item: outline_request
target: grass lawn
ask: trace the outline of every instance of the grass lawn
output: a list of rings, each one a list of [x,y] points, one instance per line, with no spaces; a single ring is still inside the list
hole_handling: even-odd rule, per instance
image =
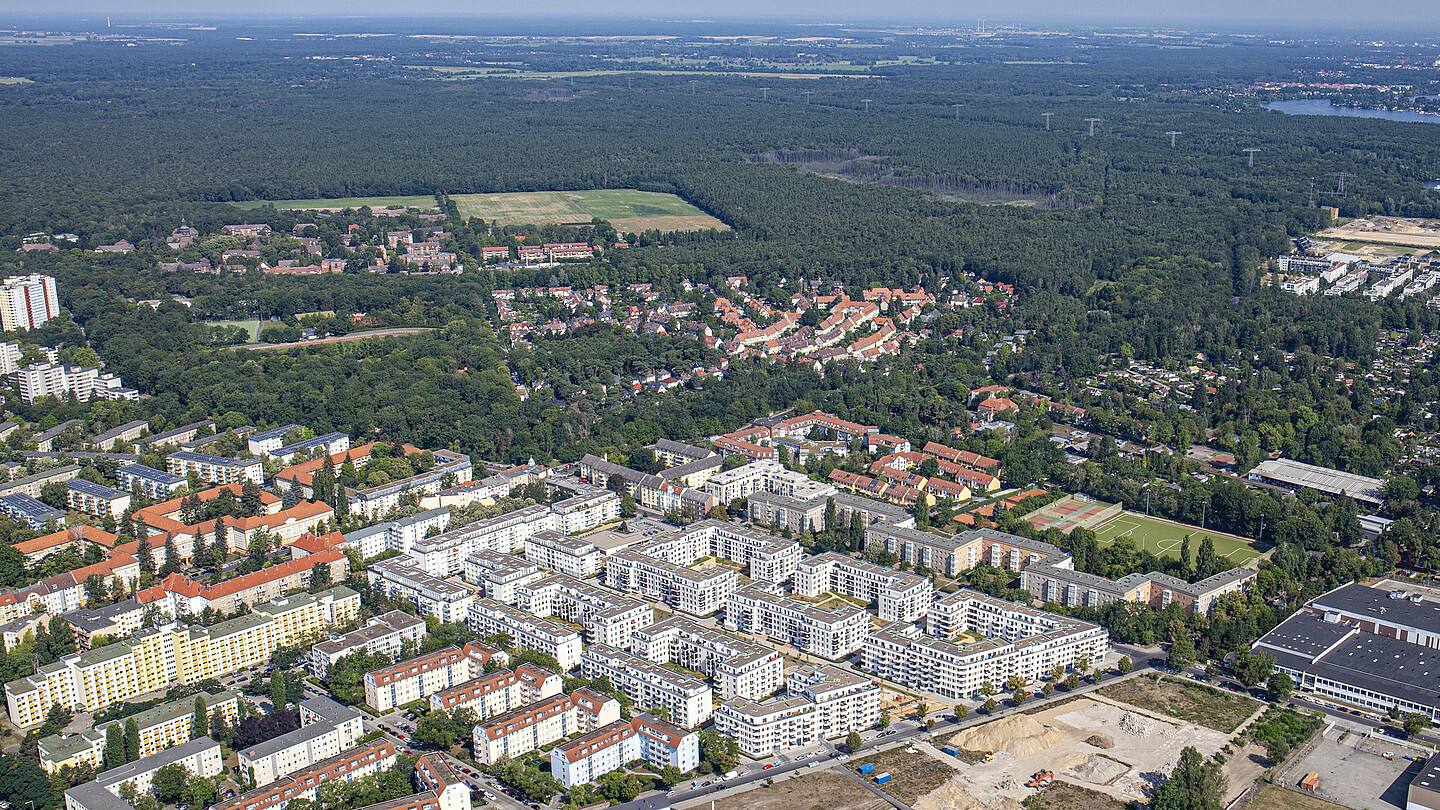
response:
[[[1262,705],[1258,702],[1245,696],[1183,681],[1146,676],[1115,682],[1101,688],[1099,693],[1109,698],[1230,734]]]
[[[728,226],[674,195],[625,189],[604,190],[453,195],[462,215],[467,217],[476,216],[505,225],[587,224],[594,218],[607,220],[620,231],[633,232],[654,229],[664,231],[700,230],[711,228],[726,230]]]
[[[877,786],[908,804],[937,788],[957,772],[954,768],[922,752],[909,753],[902,746],[871,756],[857,756],[847,763],[854,770],[866,763],[874,763],[875,769],[864,778],[872,780],[876,775],[889,772],[892,780]]]
[[[246,329],[250,334],[250,343],[257,342],[261,326],[261,321],[257,319],[250,320],[206,321],[205,324],[210,326],[231,327],[238,327]]]
[[[714,810],[867,810],[871,808],[886,807],[875,795],[843,774],[826,769],[813,774],[785,780],[769,787],[750,790],[717,800]]]
[[[1107,795],[1061,781],[1055,781],[1051,786],[1039,791],[1024,800],[1023,805],[1027,810],[1125,810],[1127,805]]]
[[[1314,796],[1267,784],[1247,806],[1247,810],[1346,810],[1342,806],[1324,800]]]
[[[1139,549],[1149,551],[1157,556],[1178,559],[1184,536],[1191,535],[1191,557],[1198,551],[1202,537],[1210,536],[1217,554],[1237,566],[1249,566],[1266,551],[1266,546],[1239,537],[1202,530],[1198,527],[1164,521],[1131,512],[1123,512],[1103,525],[1095,529],[1097,540],[1103,548],[1119,537],[1130,537]]]
[[[320,210],[352,208],[367,206],[373,209],[382,208],[401,208],[412,207],[428,209],[438,209],[435,197],[427,195],[415,196],[359,197],[351,198],[234,202],[230,204],[245,210],[259,208],[269,204],[280,210]]]

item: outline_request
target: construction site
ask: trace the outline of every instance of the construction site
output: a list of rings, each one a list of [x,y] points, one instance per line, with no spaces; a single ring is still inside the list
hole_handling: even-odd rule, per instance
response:
[[[1184,747],[1193,746],[1207,757],[1219,751],[1227,741],[1227,734],[1102,698],[1083,697],[1033,714],[1015,715],[956,733],[945,742],[959,754],[948,757],[958,773],[913,803],[916,810],[1013,810],[1034,793],[1062,783],[1105,794],[1123,803],[1146,799],[1174,768]]]

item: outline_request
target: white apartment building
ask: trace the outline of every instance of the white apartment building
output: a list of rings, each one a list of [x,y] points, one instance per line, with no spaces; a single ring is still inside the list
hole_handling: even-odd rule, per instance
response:
[[[872,682],[836,667],[807,665],[796,669],[789,679],[786,696],[762,702],[735,700],[725,702],[715,714],[716,728],[721,734],[735,738],[742,754],[756,758],[769,756],[784,750],[870,728],[879,722],[881,688]]]
[[[238,694],[227,691],[215,693],[202,692],[197,695],[170,702],[100,726],[92,730],[72,735],[52,735],[38,740],[38,752],[41,768],[52,775],[65,766],[76,767],[85,763],[97,771],[102,770],[108,726],[134,720],[139,734],[139,757],[146,757],[197,737],[192,731],[195,699],[205,700],[208,718],[222,713],[233,726],[239,719]]]
[[[473,733],[473,748],[476,761],[483,766],[503,758],[513,758],[574,735],[590,732],[620,720],[620,704],[618,700],[586,688],[580,688],[570,695],[558,695],[491,719],[475,726]]]
[[[1016,675],[1029,683],[1043,677],[1056,666],[1070,667],[1082,660],[1098,661],[1108,646],[1108,632],[1096,625],[990,597],[968,589],[946,596],[933,627],[937,633],[970,632],[988,636],[980,641],[963,645],[922,633],[919,625],[895,622],[870,635],[862,650],[862,667],[888,680],[953,698],[978,695],[986,682],[997,687]]]
[[[556,616],[572,624],[578,624],[586,628],[586,641],[591,644],[605,644],[621,648],[628,647],[633,633],[650,625],[654,619],[654,610],[650,603],[627,596],[608,588],[587,583],[563,574],[554,574],[517,588],[517,607],[540,618]]]
[[[398,551],[403,555],[408,554],[415,543],[424,538],[434,529],[438,532],[444,532],[449,526],[452,514],[449,509],[436,508],[399,518],[386,524],[386,542],[388,548]]]
[[[591,542],[554,531],[545,530],[535,533],[524,540],[525,558],[534,565],[578,579],[588,579],[599,575],[603,569],[604,553]]]
[[[202,482],[216,484],[243,483],[247,480],[262,485],[264,476],[262,462],[258,459],[240,460],[187,451],[177,451],[166,458],[167,472],[184,477],[194,472]]]
[[[635,632],[630,639],[631,652],[653,663],[674,664],[703,673],[712,680],[722,699],[742,698],[757,699],[776,692],[784,683],[784,657],[779,651],[749,642],[710,628],[682,616],[675,616]]]
[[[683,772],[693,771],[699,764],[699,733],[684,729],[648,714],[642,714],[629,721],[618,721],[551,749],[551,774],[567,789],[576,785],[594,782],[605,774],[623,767],[634,760],[643,759],[660,768],[671,765]]]
[[[59,300],[54,277],[32,274],[27,276],[14,276],[6,278],[0,288],[0,331],[32,330],[59,315]]]
[[[662,705],[669,710],[671,721],[686,728],[695,728],[709,720],[713,712],[713,691],[708,685],[692,677],[658,665],[637,656],[606,645],[593,645],[585,650],[581,662],[582,676],[592,679],[605,676],[641,709]]]
[[[163,766],[174,764],[182,765],[192,776],[207,779],[221,773],[224,769],[220,743],[207,736],[201,736],[177,746],[100,773],[94,780],[65,790],[65,810],[118,810],[129,805],[119,798],[124,784],[133,785],[137,793],[151,792],[154,773]]]
[[[431,694],[429,699],[432,710],[443,710],[452,715],[460,709],[470,709],[479,721],[522,708],[538,701],[561,694],[563,690],[563,679],[560,675],[526,662],[513,670],[499,669],[456,686]]]
[[[22,348],[17,344],[4,342],[0,342],[0,375],[7,376],[15,374],[20,368],[19,364],[23,357]]]
[[[72,395],[79,401],[98,399],[111,401],[139,399],[139,392],[134,389],[124,387],[122,381],[115,375],[103,372],[99,369],[52,363],[31,364],[14,373],[17,389],[22,400],[31,405],[44,396],[53,396],[62,400]]]
[[[469,681],[483,674],[486,663],[493,659],[503,664],[510,659],[503,651],[479,642],[470,642],[462,648],[450,646],[365,673],[364,682],[367,704],[382,714],[399,705],[404,705]]]
[[[815,597],[831,591],[877,603],[881,620],[909,622],[918,620],[930,610],[934,593],[933,583],[927,578],[877,565],[836,553],[826,553],[809,558],[798,566],[792,579],[793,592],[808,597]]]
[[[391,598],[414,602],[423,616],[436,616],[440,621],[448,623],[465,621],[469,609],[475,598],[475,593],[465,586],[432,576],[413,566],[411,558],[397,557],[372,564],[367,570],[367,577],[372,586],[380,590]]]
[[[545,653],[555,658],[565,673],[581,664],[582,641],[580,633],[557,622],[538,617],[511,606],[487,599],[473,601],[468,614],[468,627],[483,636],[501,633],[507,634],[515,644]]]
[[[237,763],[241,773],[253,773],[256,787],[267,785],[282,777],[336,756],[357,744],[364,732],[360,713],[325,697],[313,697],[300,703],[300,728],[238,752]]]
[[[118,521],[129,507],[132,499],[131,493],[117,490],[79,478],[74,478],[66,483],[66,496],[68,508],[97,516],[109,516]]]
[[[737,588],[739,576],[737,572],[729,568],[718,566],[698,570],[651,556],[641,550],[624,550],[610,555],[606,561],[606,585],[626,593],[642,594],[648,598],[661,601],[679,610],[696,615],[710,615],[721,609],[726,599]]]
[[[485,598],[513,606],[518,600],[517,588],[547,576],[539,567],[513,555],[487,550],[483,550],[470,555],[463,562],[462,576],[465,581],[482,588]]]
[[[725,625],[728,629],[763,635],[777,642],[795,647],[805,653],[833,660],[843,659],[862,647],[870,628],[869,614],[865,610],[849,606],[832,609],[825,609],[775,593],[763,585],[752,584],[738,590],[727,600],[725,610]]]
[[[158,470],[138,464],[126,464],[118,469],[115,473],[118,487],[130,493],[138,485],[142,494],[151,500],[160,501],[169,500],[180,488],[188,486],[186,478],[163,470]]]
[[[558,519],[548,506],[537,504],[510,513],[482,520],[430,537],[421,537],[415,540],[406,551],[413,560],[414,565],[432,576],[447,577],[459,573],[463,568],[463,561],[472,554],[487,550],[507,554],[522,550],[526,539],[537,532],[556,529]]]
[[[604,524],[620,520],[620,511],[621,499],[616,493],[600,488],[591,488],[572,497],[552,504],[550,508],[556,514],[559,525],[557,530],[567,534],[573,534],[589,530]]]
[[[259,456],[272,454],[285,445],[285,437],[290,431],[300,429],[300,424],[288,424],[282,426],[252,433],[247,438],[247,446],[252,455]]]
[[[343,635],[333,635],[329,640],[314,645],[306,658],[307,669],[316,677],[327,680],[329,668],[342,657],[360,651],[382,654],[393,660],[399,658],[405,641],[409,640],[418,645],[428,633],[424,620],[399,610],[395,610],[369,619],[366,626]]]
[[[462,484],[473,480],[470,456],[442,449],[433,451],[435,463],[430,469],[422,473],[378,486],[361,489],[346,489],[345,493],[350,505],[349,511],[350,515],[362,515],[371,520],[377,520],[387,515],[400,505],[402,498],[414,496],[422,500],[440,491],[448,481],[452,480],[456,484]]]
[[[835,494],[836,490],[831,484],[814,481],[804,474],[787,469],[774,459],[765,459],[746,464],[728,471],[718,472],[709,477],[703,486],[704,490],[714,495],[723,504],[727,504],[739,498],[746,498],[756,492],[767,492],[785,496],[801,501]]]

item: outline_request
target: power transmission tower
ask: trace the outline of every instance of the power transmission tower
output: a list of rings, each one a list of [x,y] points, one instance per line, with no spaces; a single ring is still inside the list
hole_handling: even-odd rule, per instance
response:
[[[870,104],[873,99],[861,99],[865,105],[865,112],[868,113]]]
[[[813,91],[806,90],[808,91],[803,91],[805,98],[805,103],[808,105],[810,102],[812,94],[813,96]]]
[[[694,96],[695,95],[697,80],[689,80],[690,87],[691,91],[691,95]]]
[[[959,104],[953,104],[952,106],[955,111],[955,117],[957,121],[960,120],[960,110],[963,105]]]
[[[1309,190],[1308,207],[1312,208],[1316,208],[1314,185],[1314,178],[1310,178],[1309,185]]]
[[[1247,148],[1241,151],[1248,153],[1248,165],[1253,168],[1254,164],[1254,155],[1262,150],[1258,148]]]
[[[768,101],[768,90],[771,88],[765,87],[761,88],[762,93],[762,101]]]
[[[1088,122],[1090,126],[1089,131],[1089,135],[1092,136],[1095,134],[1095,124],[1103,120],[1104,119],[1098,118],[1088,118],[1083,120]]]
[[[1176,138],[1179,134],[1183,134],[1179,131],[1169,131],[1164,133],[1170,137],[1171,146],[1173,149],[1176,145]]]
[[[1337,186],[1335,190],[1328,193],[1333,196],[1342,197],[1347,196],[1344,185],[1346,177],[1353,178],[1357,175],[1343,172],[1334,172],[1327,175],[1337,178]]]
[[[1051,130],[1051,117],[1055,114],[1051,112],[1045,112],[1041,114],[1045,118],[1046,124],[1046,130],[1049,131]]]

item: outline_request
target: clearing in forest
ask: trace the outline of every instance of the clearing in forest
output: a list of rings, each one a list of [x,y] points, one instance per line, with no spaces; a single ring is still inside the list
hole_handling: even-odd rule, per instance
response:
[[[504,225],[544,225],[589,224],[593,217],[608,221],[619,231],[634,233],[647,230],[672,231],[687,231],[711,229],[726,230],[728,226],[675,195],[626,189],[606,189],[585,191],[558,191],[452,195],[463,216],[480,218]]]

